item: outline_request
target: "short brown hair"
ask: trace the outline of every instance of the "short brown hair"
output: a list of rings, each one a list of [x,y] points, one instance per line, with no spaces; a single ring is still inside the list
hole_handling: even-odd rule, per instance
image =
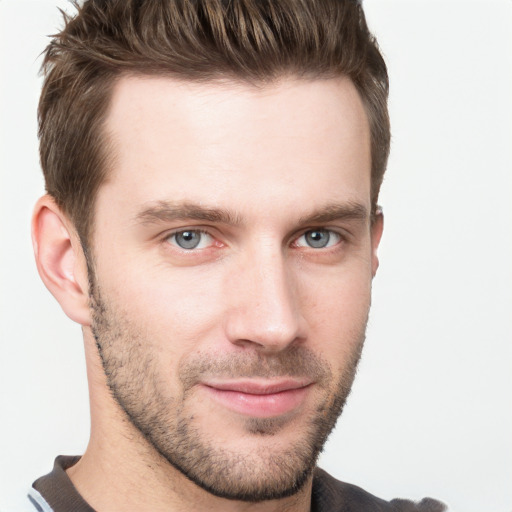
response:
[[[375,208],[389,153],[390,133],[387,105],[388,81],[386,66],[374,38],[369,32],[360,2],[352,0],[88,0],[81,5],[73,2],[78,12],[74,17],[64,14],[65,27],[52,40],[46,50],[43,64],[44,84],[39,106],[40,155],[47,191],[73,222],[84,244],[88,241],[92,227],[94,201],[99,187],[107,175],[110,155],[107,137],[103,129],[113,87],[119,77],[129,74],[164,75],[194,81],[210,81],[222,77],[263,84],[287,74],[305,79],[347,76],[353,81],[365,105],[370,125],[372,168],[371,208]]]

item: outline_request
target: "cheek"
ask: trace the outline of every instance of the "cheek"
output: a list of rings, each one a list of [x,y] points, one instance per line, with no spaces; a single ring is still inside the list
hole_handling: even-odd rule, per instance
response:
[[[301,297],[303,312],[309,326],[312,341],[317,347],[318,351],[324,353],[327,358],[335,356],[342,359],[349,356],[358,347],[364,336],[370,304],[371,290],[371,280],[370,273],[365,269],[354,268],[349,272],[343,272],[333,273],[322,281],[317,280],[303,283]]]
[[[116,279],[112,275],[110,292],[118,307],[147,333],[146,337],[158,352],[172,352],[171,356],[177,356],[182,352],[193,350],[204,336],[220,325],[219,318],[221,312],[217,295],[221,276],[211,272],[206,276],[204,272],[195,272],[188,269],[158,268],[142,271],[142,267],[134,267],[123,272],[123,276]]]

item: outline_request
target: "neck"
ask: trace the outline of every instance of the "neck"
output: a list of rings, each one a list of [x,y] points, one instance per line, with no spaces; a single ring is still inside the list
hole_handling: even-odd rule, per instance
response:
[[[68,475],[79,492],[93,509],[103,512],[113,512],[119,510],[165,512],[183,511],[198,512],[208,511],[213,512],[275,512],[279,511],[310,512],[312,477],[297,494],[283,499],[252,503],[224,499],[213,495],[193,483],[161,457],[157,452],[145,446],[139,432],[128,432],[127,428],[124,433],[117,433],[115,437],[93,433],[87,450],[79,462],[67,470]]]

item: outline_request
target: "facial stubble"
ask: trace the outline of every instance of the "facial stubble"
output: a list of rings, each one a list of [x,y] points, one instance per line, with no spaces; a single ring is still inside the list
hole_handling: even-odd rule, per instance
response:
[[[309,349],[302,346],[293,346],[271,355],[255,352],[213,359],[208,354],[186,359],[179,366],[178,372],[182,388],[178,396],[167,395],[167,386],[162,377],[157,359],[151,351],[152,344],[140,328],[101,295],[93,271],[89,268],[91,304],[93,316],[92,330],[111,394],[132,425],[140,432],[145,440],[160,456],[194,483],[213,495],[233,500],[252,502],[280,499],[297,493],[309,479],[320,453],[342,410],[350,391],[363,345],[366,321],[350,342],[351,350],[337,379],[329,364]],[[248,418],[242,420],[244,433],[256,443],[260,442],[266,448],[244,452],[220,446],[218,441],[198,425],[194,413],[188,408],[194,401],[197,383],[202,379],[218,376],[234,378],[249,377],[308,377],[323,391],[322,399],[306,421],[296,422],[294,440],[286,444],[279,443],[279,434],[289,426],[287,418]]]

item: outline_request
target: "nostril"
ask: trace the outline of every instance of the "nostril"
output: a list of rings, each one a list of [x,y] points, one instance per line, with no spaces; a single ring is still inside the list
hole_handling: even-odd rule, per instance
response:
[[[228,324],[228,336],[231,342],[239,346],[249,346],[261,349],[275,351],[281,350],[305,338],[304,320],[294,311],[289,310],[285,312],[274,307],[273,312],[266,312],[258,311],[254,309],[244,310],[239,309],[234,315],[231,315]]]

